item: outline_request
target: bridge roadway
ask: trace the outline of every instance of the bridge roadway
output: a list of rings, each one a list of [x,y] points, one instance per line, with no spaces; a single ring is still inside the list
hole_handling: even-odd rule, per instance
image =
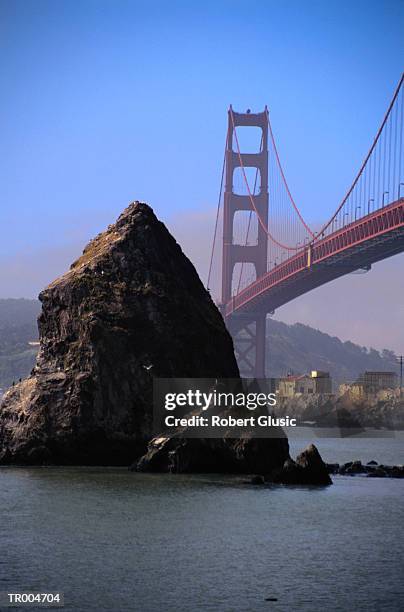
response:
[[[238,318],[242,327],[243,319],[256,313],[271,312],[295,298],[313,289],[344,275],[404,251],[404,197],[343,227],[325,237],[318,239],[259,278],[231,299],[225,306],[225,319],[232,319],[233,325]]]

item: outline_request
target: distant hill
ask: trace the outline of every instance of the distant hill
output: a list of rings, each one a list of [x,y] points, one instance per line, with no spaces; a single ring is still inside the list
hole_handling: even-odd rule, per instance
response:
[[[0,299],[0,389],[5,390],[13,381],[28,375],[34,364],[37,352],[37,348],[30,346],[28,342],[38,340],[37,318],[41,307],[39,300],[13,299]]]
[[[292,372],[296,374],[308,372],[314,369],[329,371],[336,384],[356,379],[363,370],[397,370],[394,352],[386,350],[380,352],[362,347],[351,342],[343,342],[337,338],[302,324],[289,325],[273,319],[268,319],[267,330],[267,376],[280,376]],[[36,300],[16,299],[2,299],[0,303],[0,386],[3,390],[21,377],[27,376],[34,365],[37,349],[28,345],[29,341],[36,340],[38,336],[36,320],[41,308],[40,302]]]
[[[387,350],[379,351],[362,347],[349,341],[343,342],[339,339],[305,325],[298,323],[291,325],[272,319],[268,319],[267,326],[267,376],[283,376],[290,372],[297,374],[309,372],[313,370],[322,370],[329,371],[335,383],[355,380],[361,372],[366,370],[381,371],[389,370],[398,371],[397,362],[394,352]]]

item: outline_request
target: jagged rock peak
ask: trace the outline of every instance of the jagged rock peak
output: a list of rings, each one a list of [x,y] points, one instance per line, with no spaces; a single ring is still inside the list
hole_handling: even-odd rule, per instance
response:
[[[194,267],[166,228],[146,203],[133,202],[108,229],[92,240],[69,270],[41,292],[42,311],[39,318],[40,346],[39,356],[31,377],[8,391],[0,408],[0,462],[28,462],[119,464],[130,463],[144,452],[152,433],[152,381],[154,376],[167,377],[235,378],[239,376],[232,342],[220,314],[200,280]]]
[[[118,218],[115,224],[109,225],[106,231],[102,232],[92,239],[84,249],[82,256],[71,265],[70,269],[76,270],[83,266],[94,264],[120,241],[129,237],[131,232],[135,232],[139,229],[139,225],[146,223],[160,224],[151,207],[144,202],[134,201],[124,210]],[[161,223],[162,229],[165,227]]]

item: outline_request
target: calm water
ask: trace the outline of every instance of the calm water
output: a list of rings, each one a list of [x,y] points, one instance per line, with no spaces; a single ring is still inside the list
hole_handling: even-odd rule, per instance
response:
[[[0,590],[61,590],[65,592],[65,609],[75,611],[137,611],[141,612],[248,611],[393,611],[404,610],[403,563],[404,480],[335,477],[333,486],[323,489],[275,487],[255,488],[243,484],[241,478],[213,476],[180,476],[132,474],[123,469],[65,468],[1,468],[0,473],[1,524]],[[327,461],[343,461],[356,458],[391,463],[403,463],[403,437],[387,440],[314,440]],[[266,597],[277,597],[277,602],[265,602]]]

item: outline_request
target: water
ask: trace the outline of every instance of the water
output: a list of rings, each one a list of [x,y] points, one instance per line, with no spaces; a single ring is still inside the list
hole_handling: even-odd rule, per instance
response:
[[[295,611],[393,611],[404,610],[403,563],[404,480],[335,477],[333,486],[325,488],[283,487],[254,487],[243,484],[243,477],[133,474],[123,469],[87,468],[1,468],[0,473],[1,524],[0,590],[65,591],[65,609],[77,612],[99,611],[174,612]],[[321,452],[328,461],[343,461],[355,458],[390,463],[402,463],[403,437],[390,440],[378,439],[315,440]],[[276,602],[264,601],[269,597],[278,598]]]
[[[404,431],[393,432],[395,431],[369,430],[358,436],[336,438],[323,437],[323,431],[329,432],[330,430],[299,428],[294,429],[289,428],[288,434],[291,457],[295,457],[305,446],[311,443],[315,444],[319,450],[324,461],[331,463],[335,462],[342,463],[353,460],[360,460],[364,463],[375,459],[379,464],[393,465],[404,465]]]

